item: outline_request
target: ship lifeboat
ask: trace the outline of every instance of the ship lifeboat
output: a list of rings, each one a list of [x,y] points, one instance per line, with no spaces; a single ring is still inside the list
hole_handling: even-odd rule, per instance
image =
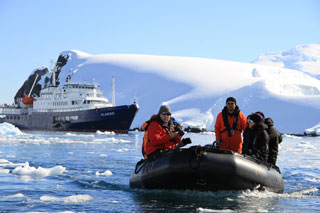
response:
[[[25,95],[22,99],[22,103],[26,105],[33,105],[34,99],[31,97]]]

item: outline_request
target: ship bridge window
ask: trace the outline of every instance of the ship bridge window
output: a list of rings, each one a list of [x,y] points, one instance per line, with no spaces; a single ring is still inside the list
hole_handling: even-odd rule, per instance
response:
[[[106,104],[107,102],[99,100],[92,100],[91,102],[95,104]]]
[[[85,102],[82,100],[78,100],[76,101],[72,101],[72,105],[76,105],[83,104]]]

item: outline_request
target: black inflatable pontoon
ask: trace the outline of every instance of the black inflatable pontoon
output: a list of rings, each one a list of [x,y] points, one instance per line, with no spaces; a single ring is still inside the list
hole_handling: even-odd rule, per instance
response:
[[[284,184],[281,174],[276,169],[264,164],[257,160],[251,157],[242,155],[228,151],[216,149],[211,146],[208,147],[195,146],[188,148],[162,151],[155,154],[147,159],[139,161],[136,166],[135,171],[130,177],[130,187],[135,188],[162,189],[192,189],[204,191],[229,190],[261,189],[266,188],[271,191],[282,193],[284,190]]]

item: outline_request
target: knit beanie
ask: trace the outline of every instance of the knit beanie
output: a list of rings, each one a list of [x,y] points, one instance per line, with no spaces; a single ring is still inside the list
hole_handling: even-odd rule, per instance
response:
[[[171,115],[171,110],[169,106],[167,105],[162,105],[160,108],[158,113],[159,115],[163,113],[170,113]]]
[[[261,120],[262,122],[264,118],[260,113],[256,112],[252,114],[249,116],[249,120],[250,119],[256,123],[257,124],[261,122]]]
[[[228,103],[230,101],[235,103],[236,105],[236,99],[233,97],[229,97],[226,99],[226,103]]]

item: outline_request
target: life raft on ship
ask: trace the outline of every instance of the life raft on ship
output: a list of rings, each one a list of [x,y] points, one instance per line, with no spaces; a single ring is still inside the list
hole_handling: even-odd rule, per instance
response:
[[[34,99],[31,97],[25,95],[22,99],[22,103],[26,105],[33,105]]]
[[[205,191],[229,190],[264,189],[275,192],[280,193],[284,192],[284,183],[280,171],[277,167],[271,167],[252,157],[238,154],[231,151],[217,149],[211,146],[193,146],[189,148],[170,150],[162,150],[145,159],[138,162],[134,172],[130,177],[130,188],[136,188],[159,189],[187,189]]]

